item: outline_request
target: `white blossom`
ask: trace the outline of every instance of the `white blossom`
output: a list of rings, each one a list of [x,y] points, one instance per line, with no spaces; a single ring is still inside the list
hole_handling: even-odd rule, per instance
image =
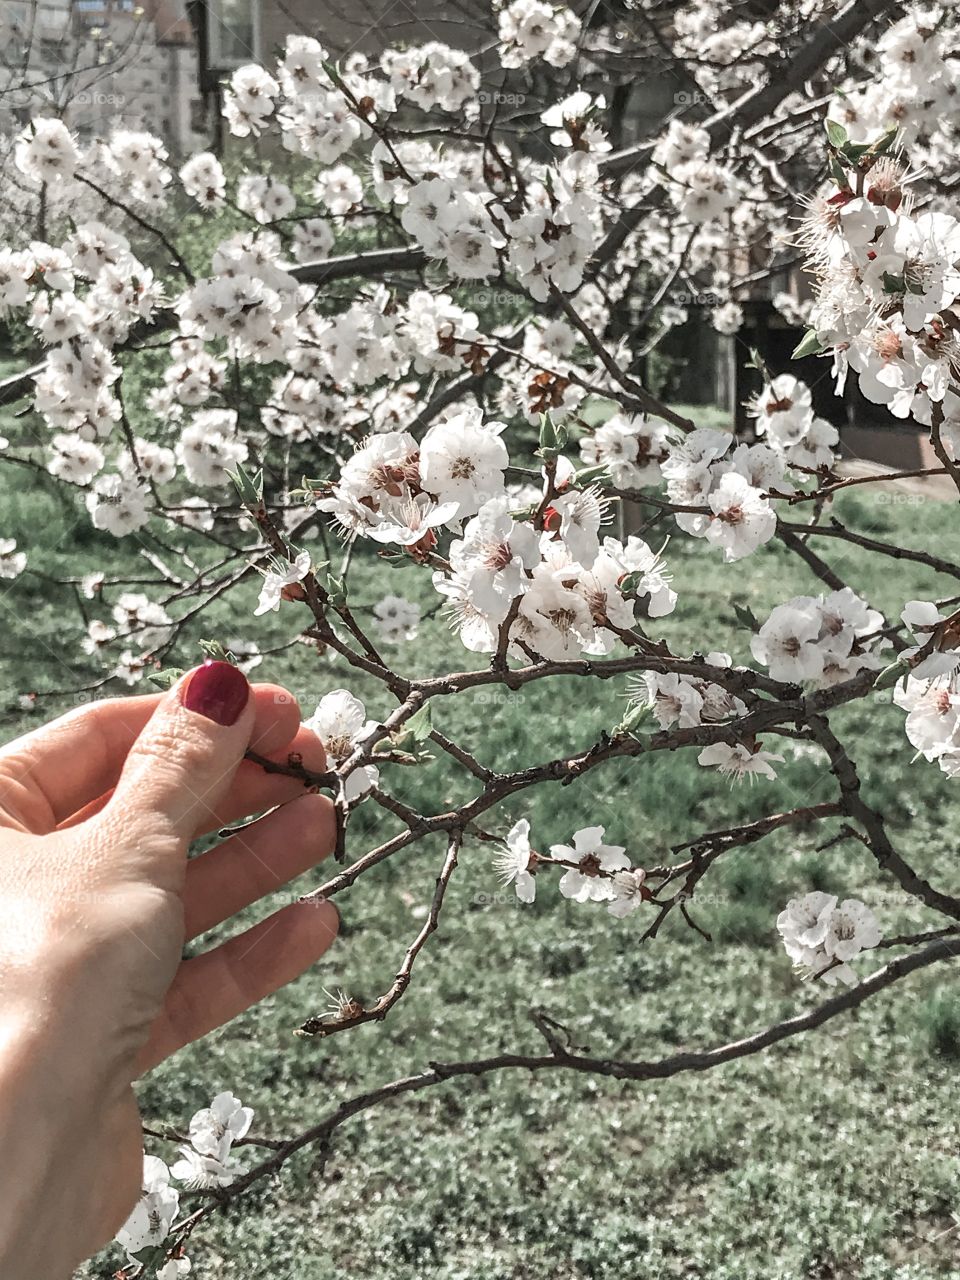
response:
[[[536,866],[536,857],[532,852],[529,841],[530,824],[526,819],[521,819],[510,830],[504,840],[504,848],[495,857],[495,866],[502,883],[506,885],[513,884],[517,897],[521,902],[530,903],[535,900],[536,886],[533,872]]]
[[[275,561],[275,567],[265,571],[258,601],[254,616],[259,616],[265,613],[278,611],[284,590],[302,582],[311,569],[311,556],[309,550],[297,554],[292,562]]]
[[[117,1232],[115,1238],[131,1257],[146,1248],[161,1244],[169,1232],[179,1210],[179,1193],[170,1183],[170,1171],[161,1159],[145,1154],[143,1163],[142,1192],[141,1197],[124,1224]]]
[[[604,827],[583,828],[574,834],[572,847],[561,844],[551,846],[551,856],[576,865],[567,870],[561,878],[559,888],[562,895],[577,902],[598,901],[612,902],[620,896],[612,878],[614,872],[629,869],[630,861],[622,847],[603,844]]]
[[[305,727],[313,731],[322,742],[330,764],[334,767],[341,765],[368,736],[377,724],[367,719],[363,703],[346,690],[338,689],[326,694],[319,703],[313,715],[303,723]],[[352,770],[346,779],[345,792],[348,802],[357,799],[379,783],[379,769],[373,765],[364,765]]]
[[[830,986],[840,981],[849,985],[856,981],[856,976],[848,963],[864,950],[876,947],[882,938],[875,915],[863,902],[850,898],[838,904],[838,897],[818,891],[791,900],[777,918],[777,927],[788,955],[795,965],[810,976],[821,979]]]
[[[27,559],[26,553],[17,550],[17,543],[15,539],[7,538],[0,538],[0,579],[12,579],[17,577],[26,569]]]

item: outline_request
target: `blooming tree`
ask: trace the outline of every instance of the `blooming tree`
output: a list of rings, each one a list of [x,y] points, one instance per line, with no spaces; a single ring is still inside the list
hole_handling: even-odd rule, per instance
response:
[[[888,878],[946,923],[917,936],[888,938],[866,904],[817,892],[792,899],[775,922],[788,955],[813,982],[841,989],[804,1013],[733,1043],[652,1062],[592,1059],[573,1047],[557,1022],[536,1014],[542,1049],[445,1064],[370,1090],[248,1164],[230,1151],[247,1137],[252,1115],[228,1092],[192,1120],[173,1168],[148,1155],[141,1203],[118,1237],[132,1261],[168,1279],[189,1269],[182,1245],[198,1224],[310,1143],[325,1143],[356,1112],[457,1077],[519,1067],[645,1079],[707,1068],[811,1029],[955,951],[960,899],[906,862],[860,790],[859,770],[830,720],[835,710],[894,686],[910,745],[950,777],[960,774],[960,628],[954,560],[872,538],[829,518],[833,494],[876,478],[842,473],[836,426],[815,412],[810,390],[787,370],[765,367],[746,434],[702,428],[653,394],[635,370],[697,297],[710,293],[714,328],[736,334],[750,290],[805,256],[814,284],[806,303],[781,292],[776,305],[808,328],[799,351],[831,359],[839,388],[851,370],[866,398],[927,429],[939,464],[924,470],[960,485],[960,229],[935,178],[954,159],[958,23],[953,5],[908,8],[876,0],[782,4],[761,21],[715,0],[680,7],[637,4],[602,27],[545,0],[511,0],[493,13],[499,63],[492,68],[438,42],[332,64],[318,39],[291,36],[276,65],[241,67],[225,88],[223,116],[237,147],[172,164],[159,138],[123,129],[83,146],[56,117],[36,118],[14,141],[22,198],[0,254],[0,310],[40,359],[0,386],[3,403],[24,402],[1,457],[79,489],[94,528],[140,547],[155,572],[151,587],[96,572],[75,584],[92,604],[83,647],[103,660],[103,681],[161,678],[183,628],[213,600],[235,592],[249,604],[250,632],[216,649],[248,670],[261,661],[255,618],[282,610],[303,640],[330,657],[343,685],[359,672],[383,695],[369,708],[347,687],[329,690],[306,722],[326,746],[329,772],[259,761],[335,796],[339,866],[307,898],[333,897],[431,835],[447,842],[430,910],[385,994],[368,1005],[340,993],[329,1012],[304,1019],[303,1035],[326,1037],[385,1016],[408,988],[417,959],[436,927],[462,850],[486,859],[524,905],[556,892],[646,941],[674,914],[698,931],[690,897],[718,857],[776,831],[842,817]],[[621,832],[583,823],[549,848],[527,819],[503,821],[503,806],[539,783],[567,785],[612,761],[682,750],[734,781],[757,781],[755,820],[695,835],[654,868]],[[524,767],[503,772],[480,744],[452,740],[432,723],[436,698],[569,676],[622,684],[626,710],[597,740],[544,759],[532,734]],[[680,649],[662,636],[663,618],[684,611],[683,583],[671,573],[670,536],[701,539],[720,573],[743,574],[775,539],[823,584],[819,595],[791,594],[750,628],[741,653]],[[889,619],[842,580],[819,548],[832,538],[946,578],[943,599],[903,599],[901,615]],[[612,99],[651,44],[669,50],[678,90],[646,136],[615,148]],[[836,783],[833,800],[776,813],[762,799],[790,738],[822,754]],[[473,797],[454,811],[417,812],[395,794],[394,770],[422,762],[429,744],[472,780]],[[390,590],[364,620],[352,602],[349,566],[364,556],[420,574],[436,598],[433,612]],[[449,666],[423,678],[404,675],[403,647],[440,611],[450,621]],[[378,838],[361,855],[348,854],[349,820],[361,804],[379,812]],[[1,541],[0,576],[28,570],[30,549]],[[176,1184],[215,1193],[183,1215]],[[899,947],[883,967],[861,953]]]

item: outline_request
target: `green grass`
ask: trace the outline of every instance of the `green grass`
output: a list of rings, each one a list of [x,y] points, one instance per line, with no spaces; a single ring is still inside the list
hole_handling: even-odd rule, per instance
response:
[[[681,1277],[708,1280],[923,1280],[960,1275],[960,1246],[951,1213],[960,1203],[960,1120],[955,1103],[960,1010],[950,970],[917,978],[815,1034],[708,1074],[643,1085],[516,1073],[450,1084],[374,1111],[341,1129],[324,1177],[310,1152],[197,1233],[190,1247],[196,1276],[329,1280],[344,1275],[381,1280],[550,1280]],[[562,900],[547,882],[529,909],[499,896],[487,846],[467,843],[438,932],[419,960],[411,990],[386,1021],[322,1042],[296,1039],[291,1030],[328,1003],[324,988],[372,998],[387,988],[430,894],[444,849],[434,839],[383,865],[341,900],[343,936],[323,963],[288,989],[158,1069],[139,1088],[145,1116],[155,1124],[181,1124],[220,1088],[230,1087],[256,1109],[259,1133],[293,1134],[357,1091],[439,1060],[540,1046],[527,1011],[541,1005],[595,1052],[645,1058],[728,1039],[812,1005],[820,996],[797,982],[775,938],[773,919],[790,894],[814,887],[863,896],[892,891],[861,846],[851,841],[817,852],[830,826],[779,834],[719,861],[695,910],[712,944],[672,919],[654,942],[638,947],[639,917],[621,923]],[[568,838],[578,826],[600,823],[641,862],[658,862],[671,843],[775,809],[832,797],[821,759],[788,743],[777,783],[735,790],[682,756],[618,762],[566,788],[543,787],[513,799],[488,827],[529,816],[538,846]],[[911,763],[900,714],[887,695],[835,715],[834,725],[862,761],[867,797],[885,810],[897,846],[944,889],[960,890],[960,793],[931,766]],[[435,724],[502,768],[586,747],[623,715],[623,684],[535,683],[516,695],[479,694],[436,703]],[[747,658],[747,635],[733,621],[734,600],[760,614],[789,594],[819,589],[807,571],[775,544],[744,566],[725,567],[701,545],[679,537],[667,549],[681,603],[661,628],[679,652],[704,641]],[[71,690],[94,676],[76,649],[83,627],[72,593],[29,573],[2,595],[5,736],[33,722],[15,709],[19,692]],[[29,547],[32,567],[54,578],[97,565],[150,567],[130,545],[95,536],[69,502],[8,482],[1,534]],[[824,542],[819,548],[843,576],[881,608],[957,589],[919,568]],[[838,511],[857,528],[949,554],[950,507],[933,503],[899,506],[849,494]],[[306,710],[329,688],[348,683],[379,718],[391,701],[374,683],[347,676],[332,658],[297,645],[259,669],[299,693]],[[170,662],[194,662],[198,635],[256,635],[264,645],[292,638],[300,616],[290,605],[256,631],[250,614],[257,586],[248,582],[185,635]],[[438,760],[419,771],[385,768],[387,782],[406,802],[433,813],[474,792]],[[414,569],[372,571],[356,565],[351,597],[368,606],[388,588],[434,604],[430,586]],[[397,650],[397,666],[410,673],[435,671],[449,649],[441,618],[426,622],[420,643]],[[350,829],[354,856],[390,829],[379,811],[362,809]],[[922,909],[896,904],[879,909],[886,930],[936,926]],[[83,1275],[107,1278],[119,1261],[115,1253],[91,1263]],[[78,699],[67,692],[41,699],[45,715]],[[296,887],[319,883],[316,870]]]

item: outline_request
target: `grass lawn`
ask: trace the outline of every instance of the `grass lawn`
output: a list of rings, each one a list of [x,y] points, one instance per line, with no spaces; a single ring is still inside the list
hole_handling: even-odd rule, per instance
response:
[[[709,1073],[649,1085],[518,1073],[449,1084],[376,1110],[342,1129],[322,1178],[310,1151],[199,1232],[190,1249],[197,1277],[398,1280],[548,1280],[695,1277],[705,1280],[923,1280],[960,1275],[960,1114],[956,1106],[960,1012],[952,969],[919,976],[809,1037]],[[358,1091],[439,1061],[541,1047],[527,1011],[540,1005],[594,1052],[646,1058],[726,1040],[808,1007],[823,996],[797,982],[775,936],[774,918],[789,896],[813,888],[892,901],[877,908],[886,932],[940,925],[920,908],[898,904],[862,846],[850,841],[817,852],[836,826],[782,833],[719,860],[696,910],[712,944],[672,918],[654,943],[637,946],[642,916],[621,921],[562,900],[549,882],[530,908],[499,895],[488,847],[469,841],[449,891],[442,927],[419,959],[410,991],[385,1022],[319,1042],[294,1038],[292,1029],[328,1004],[325,987],[371,999],[387,988],[428,902],[444,848],[430,840],[386,863],[342,899],[343,936],[323,964],[267,1003],[162,1066],[140,1088],[144,1114],[153,1125],[179,1124],[227,1086],[256,1109],[258,1133],[290,1135]],[[778,782],[737,790],[680,755],[616,762],[565,788],[542,788],[509,801],[494,829],[527,815],[538,847],[568,839],[577,827],[599,823],[640,862],[658,863],[672,842],[782,808],[833,798],[832,781],[816,752],[787,742]],[[923,762],[915,764],[888,692],[832,718],[840,738],[856,747],[869,799],[884,807],[897,846],[941,887],[960,891],[960,789]],[[586,747],[622,717],[624,684],[536,683],[518,694],[483,692],[436,704],[433,723],[503,768]],[[748,636],[733,621],[734,600],[759,614],[791,594],[819,589],[805,568],[774,543],[744,566],[725,566],[701,544],[679,537],[667,548],[680,604],[662,628],[678,653],[705,640],[746,660]],[[43,716],[69,707],[94,673],[77,648],[83,625],[71,592],[29,572],[0,598],[5,738],[32,722],[16,709],[17,693],[62,690],[40,703]],[[95,567],[137,564],[139,548],[96,535],[71,503],[35,488],[32,476],[11,467],[4,474],[2,536],[17,536],[34,570],[56,577]],[[899,503],[847,494],[839,513],[868,533],[959,556],[952,509],[932,502]],[[898,611],[905,599],[956,594],[956,585],[912,565],[848,550],[824,539],[817,547],[872,604]],[[309,712],[325,690],[347,683],[379,718],[391,709],[390,696],[301,645],[266,661],[257,674],[287,682]],[[265,645],[293,638],[301,615],[290,605],[254,631],[252,581],[221,602],[170,659],[180,666],[196,661],[198,636],[254,635]],[[432,813],[472,794],[473,786],[438,761],[417,772],[387,765],[384,780],[406,802]],[[413,569],[371,571],[359,563],[352,572],[352,598],[369,605],[388,589],[435,604],[430,585]],[[451,649],[440,617],[395,658],[406,673],[437,671]],[[362,809],[350,827],[353,855],[392,829],[381,811]],[[120,1260],[114,1252],[81,1272],[107,1278]],[[318,883],[319,870],[301,878],[296,890]]]

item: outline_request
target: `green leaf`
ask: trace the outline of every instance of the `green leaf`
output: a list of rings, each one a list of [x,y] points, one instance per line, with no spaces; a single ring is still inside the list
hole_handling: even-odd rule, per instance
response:
[[[154,1246],[147,1246],[134,1256],[141,1269],[136,1275],[146,1277],[160,1269],[167,1262],[168,1252],[167,1244],[162,1244]]]
[[[829,158],[829,168],[831,175],[839,188],[843,191],[850,191],[850,186],[843,168],[836,157],[832,154]]]
[[[602,480],[610,481],[610,475],[606,465],[598,465],[580,470],[575,473],[573,482],[577,485],[587,485]]]
[[[872,147],[870,143],[861,144],[847,143],[842,149],[842,154],[850,163],[854,165],[858,164],[861,159],[871,151]]]
[[[241,501],[248,506],[260,506],[263,501],[263,473],[261,469],[252,475],[247,472],[239,462],[234,470],[226,473],[235,485]]]
[[[382,550],[375,553],[378,560],[384,562],[392,569],[401,569],[409,567],[415,563],[413,559],[408,555],[401,551],[394,551]]]
[[[842,148],[848,139],[848,133],[844,126],[837,122],[827,119],[825,122],[825,128],[828,139],[832,146],[838,149]]]
[[[410,736],[414,742],[420,742],[428,739],[433,728],[432,723],[432,704],[428,701],[403,725],[406,735]]]
[[[873,689],[880,690],[892,687],[902,679],[909,675],[911,668],[909,661],[902,659],[887,667],[878,674],[873,685]]]
[[[325,589],[329,598],[329,604],[335,608],[344,608],[347,604],[347,598],[345,586],[342,580],[331,573],[327,573],[324,585]]]
[[[876,141],[872,144],[871,151],[873,155],[878,156],[885,154],[893,145],[899,134],[899,126],[893,125]]]
[[[746,363],[746,367],[756,369],[767,382],[772,381],[772,377],[763,357],[758,348],[749,348],[749,359]]]
[[[884,292],[890,294],[902,294],[906,292],[906,283],[903,275],[897,276],[885,271],[882,276],[882,281]]]
[[[636,703],[628,712],[615,731],[614,736],[621,736],[629,733],[638,726],[652,714],[652,708],[645,703]]]
[[[792,359],[798,359],[813,355],[820,354],[825,349],[818,336],[815,330],[809,328],[806,332],[804,337],[797,346],[792,353]]]
[[[220,641],[212,640],[200,639],[199,646],[206,658],[217,661],[225,661],[230,663],[236,665],[234,656],[225,647]]]
[[[734,601],[732,604],[737,623],[742,628],[754,632],[758,632],[760,628],[759,622],[750,607]]]
[[[149,675],[148,680],[157,687],[165,691],[172,687],[185,673],[184,669],[176,668],[166,668]]]
[[[549,413],[543,413],[540,418],[539,444],[541,449],[556,449],[558,445],[557,434],[555,426]]]

